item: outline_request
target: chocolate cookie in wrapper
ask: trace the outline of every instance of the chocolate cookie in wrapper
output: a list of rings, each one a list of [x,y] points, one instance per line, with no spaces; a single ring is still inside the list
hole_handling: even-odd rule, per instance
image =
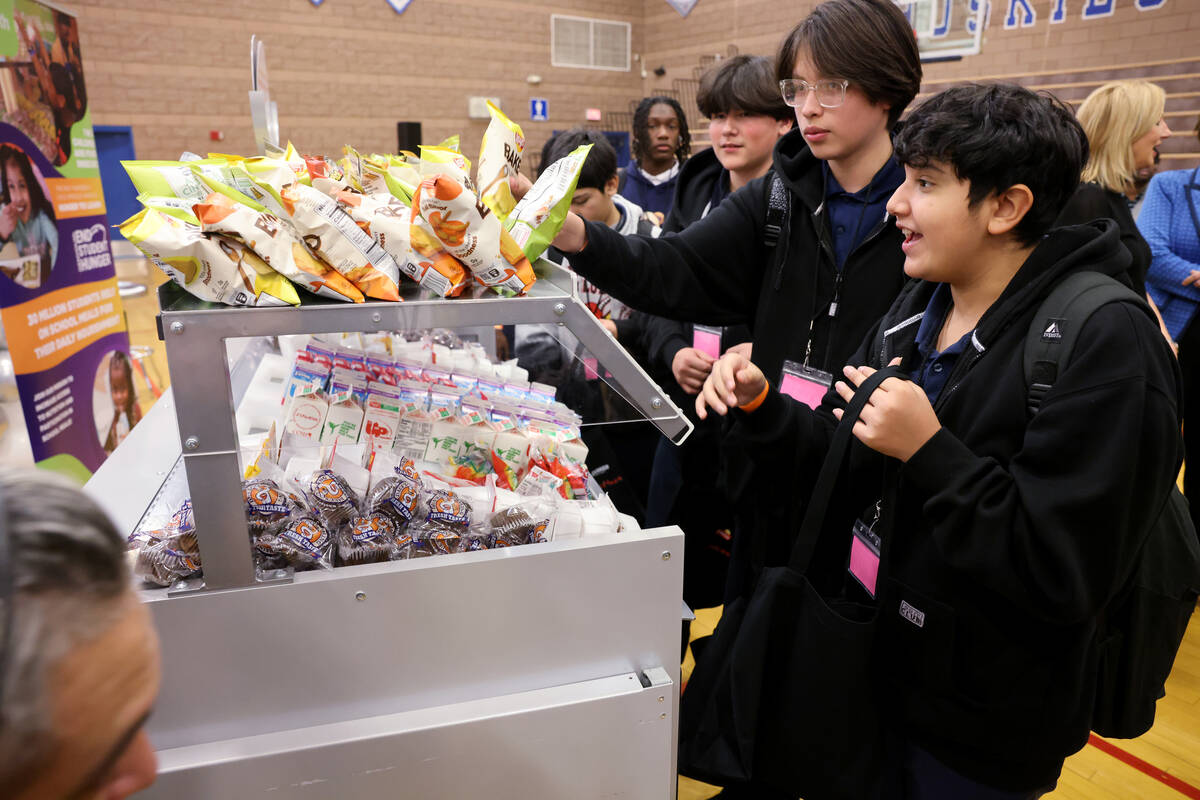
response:
[[[134,574],[143,580],[162,586],[170,586],[176,580],[197,574],[200,570],[199,554],[193,549],[188,553],[188,543],[180,537],[173,537],[158,541],[139,549],[134,568]],[[195,546],[194,534],[190,539],[191,547]]]
[[[395,540],[397,527],[390,517],[381,513],[370,513],[363,515],[356,515],[339,531],[337,543],[340,562],[345,565],[376,563],[389,560],[395,547]]]
[[[462,552],[463,548],[463,537],[451,530],[435,530],[428,532],[424,540],[431,554],[435,555]]]
[[[408,531],[398,528],[393,540],[393,547],[391,556],[391,560],[404,560],[419,556],[414,553],[414,538]],[[426,551],[425,555],[429,555]]]
[[[453,492],[446,490],[436,490],[429,494],[426,500],[427,509],[426,520],[432,527],[441,527],[463,533],[470,523],[471,511],[470,505]]]
[[[493,530],[488,542],[491,547],[504,547],[524,544],[529,541],[529,536],[534,530],[536,523],[524,509],[516,505],[492,515],[489,522]]]
[[[419,504],[419,490],[417,485],[399,476],[390,476],[380,481],[369,495],[367,504],[370,511],[388,515],[399,525],[406,524],[418,516]]]
[[[270,544],[291,566],[298,570],[332,567],[332,550],[333,540],[324,524],[317,518],[310,516],[301,516],[289,521],[279,528]]]
[[[544,519],[536,523],[528,538],[528,543],[532,544],[543,543],[549,541],[548,533],[549,523],[549,519]]]
[[[254,560],[256,568],[263,571],[281,570],[287,568],[289,564],[277,545],[279,539],[272,533],[263,533],[252,538]]]
[[[463,538],[462,552],[472,552],[485,550],[489,549],[486,539],[480,536],[468,536]]]
[[[411,458],[406,457],[402,457],[399,465],[394,468],[397,475],[410,481],[420,488],[423,484],[422,480],[414,462]]]
[[[309,482],[308,495],[319,517],[328,525],[336,528],[346,523],[357,510],[358,500],[353,490],[344,478],[330,470],[320,470],[314,472]]]
[[[257,533],[267,531],[285,521],[298,510],[294,500],[270,479],[260,478],[242,482],[248,524],[252,532]]]

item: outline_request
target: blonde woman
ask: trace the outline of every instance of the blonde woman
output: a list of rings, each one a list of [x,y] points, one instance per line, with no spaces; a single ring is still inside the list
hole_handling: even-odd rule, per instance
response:
[[[1129,271],[1132,287],[1141,294],[1146,294],[1145,279],[1151,260],[1151,249],[1138,230],[1130,209],[1137,196],[1135,179],[1139,171],[1153,169],[1158,146],[1172,134],[1164,120],[1165,94],[1161,87],[1144,80],[1121,80],[1104,84],[1091,93],[1078,108],[1076,115],[1089,140],[1090,157],[1082,173],[1080,187],[1064,209],[1058,220],[1059,225],[1082,224],[1098,218],[1108,218],[1116,221],[1121,233],[1121,240],[1133,257]]]

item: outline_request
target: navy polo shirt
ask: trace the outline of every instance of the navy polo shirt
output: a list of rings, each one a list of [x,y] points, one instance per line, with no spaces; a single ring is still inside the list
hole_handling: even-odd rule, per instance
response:
[[[936,404],[958,359],[970,344],[975,330],[967,332],[964,336],[941,352],[936,351],[937,339],[951,306],[952,298],[949,285],[943,283],[936,286],[921,320],[916,339],[920,362],[911,374],[914,381],[923,388],[931,404]]]
[[[843,189],[837,181],[827,163],[822,162],[825,184],[825,205],[829,219],[837,267],[841,269],[848,257],[876,226],[884,216],[887,201],[905,179],[904,167],[892,156],[874,176],[869,185],[857,192],[851,193]]]

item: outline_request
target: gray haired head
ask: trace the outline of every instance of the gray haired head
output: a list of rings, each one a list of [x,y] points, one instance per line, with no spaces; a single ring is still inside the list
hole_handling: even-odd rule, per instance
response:
[[[69,482],[50,473],[0,470],[0,536],[7,537],[11,595],[0,598],[0,626],[10,619],[6,650],[0,654],[2,683],[0,690],[0,785],[17,792],[53,753],[52,700],[47,682],[55,664],[70,651],[107,631],[132,587],[125,556],[125,541],[98,505]]]

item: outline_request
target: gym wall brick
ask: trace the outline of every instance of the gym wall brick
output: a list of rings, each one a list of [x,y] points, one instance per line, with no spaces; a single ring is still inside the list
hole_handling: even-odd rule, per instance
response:
[[[318,8],[306,0],[75,0],[93,120],[98,125],[132,125],[139,158],[175,158],[182,150],[250,153],[254,150],[248,107],[250,35],[257,34],[266,41],[272,94],[279,106],[281,131],[305,151],[335,153],[347,142],[366,150],[394,150],[396,121],[420,120],[427,142],[461,132],[465,154],[475,157],[486,122],[467,119],[467,96],[499,96],[506,111],[525,128],[529,149],[538,148],[552,130],[584,123],[585,108],[627,112],[629,102],[681,78],[690,79],[701,57],[726,54],[731,43],[744,53],[773,54],[781,38],[815,3],[780,0],[700,0],[686,19],[661,0],[414,0],[402,16],[395,13],[384,0],[325,0]],[[1200,0],[1165,0],[1157,10],[1137,11],[1132,0],[1115,0],[1115,13],[1103,19],[1081,20],[1082,0],[1067,0],[1067,19],[1050,25],[1051,0],[1031,0],[1038,18],[1031,28],[1003,29],[1005,6],[997,5],[984,32],[982,53],[959,61],[925,65],[926,81],[1078,69],[1196,56],[1200,33]],[[555,13],[631,22],[633,53],[640,57],[628,72],[559,68],[550,66],[550,15]],[[528,120],[529,97],[548,98],[551,120],[537,124]],[[222,130],[225,141],[209,141],[209,130]],[[541,86],[526,84],[528,74],[542,75]],[[652,74],[661,65],[666,75]]]

